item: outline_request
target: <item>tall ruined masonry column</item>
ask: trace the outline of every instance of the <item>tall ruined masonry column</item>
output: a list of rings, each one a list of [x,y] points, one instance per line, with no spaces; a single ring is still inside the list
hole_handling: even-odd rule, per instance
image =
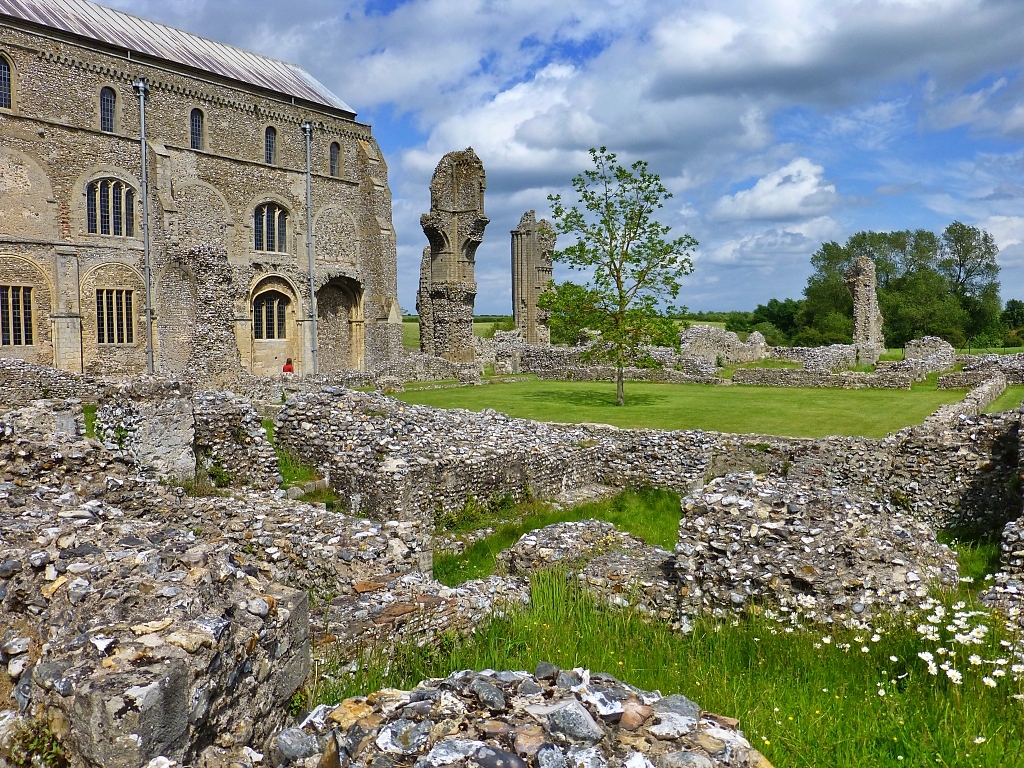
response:
[[[875,364],[880,356],[885,350],[883,331],[883,318],[878,307],[876,269],[872,259],[862,256],[857,259],[844,276],[845,282],[853,297],[854,322],[853,341],[857,348],[859,361],[864,364]]]
[[[549,289],[553,271],[551,257],[555,245],[556,237],[553,225],[545,219],[537,223],[534,209],[523,214],[517,229],[511,231],[512,294],[514,319],[525,343],[532,345],[550,345],[550,331],[548,325],[550,311],[539,308],[537,304],[541,294]]]
[[[473,329],[473,312],[476,289],[474,270],[475,254],[489,220],[484,214],[485,172],[481,161],[471,148],[446,154],[435,169],[431,184],[431,212],[421,216],[421,226],[429,242],[422,255],[417,307],[420,319],[421,351],[457,362],[472,362],[476,356]]]

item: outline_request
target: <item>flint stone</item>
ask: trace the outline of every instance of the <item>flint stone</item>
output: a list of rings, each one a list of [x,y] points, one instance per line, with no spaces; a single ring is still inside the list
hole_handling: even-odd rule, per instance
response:
[[[566,704],[551,712],[548,716],[548,732],[561,734],[573,741],[580,741],[588,743],[596,743],[604,737],[604,733],[587,710],[577,701],[573,699]]]
[[[0,578],[6,579],[21,571],[23,567],[21,561],[10,559],[0,563]]]
[[[539,768],[567,768],[567,762],[562,752],[554,745],[550,743],[545,743],[538,751],[536,755],[536,763]]]
[[[392,723],[382,730],[376,741],[377,747],[386,752],[401,754],[414,754],[427,741],[430,731],[434,724],[429,720],[425,720],[418,724],[410,720],[403,718]]]
[[[481,768],[528,768],[527,763],[517,755],[507,751],[486,746],[480,748],[472,758],[470,765],[477,765]]]
[[[672,694],[656,701],[650,706],[657,713],[670,712],[694,719],[700,718],[701,708],[695,702],[680,694]]]
[[[534,675],[537,679],[553,679],[558,673],[560,671],[558,667],[545,661],[539,661],[536,667]]]
[[[316,738],[306,733],[299,728],[288,728],[277,735],[277,749],[287,761],[295,761],[309,757],[320,752],[319,744]]]
[[[484,743],[476,740],[454,738],[450,738],[436,744],[426,757],[426,762],[433,766],[441,766],[455,764],[477,753],[481,748],[485,747]]]
[[[482,705],[493,711],[500,711],[505,709],[507,705],[505,697],[502,691],[479,676],[470,685],[470,691],[475,694]]]
[[[659,756],[657,764],[657,768],[715,768],[713,761],[707,757],[698,753],[682,752],[672,752]]]

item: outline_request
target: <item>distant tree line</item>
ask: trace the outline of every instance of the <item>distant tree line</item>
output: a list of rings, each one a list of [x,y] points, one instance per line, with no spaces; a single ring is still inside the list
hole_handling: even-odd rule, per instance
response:
[[[853,318],[852,298],[844,282],[844,274],[858,257],[866,256],[874,260],[878,281],[878,301],[884,320],[883,332],[888,347],[901,347],[909,340],[926,335],[940,336],[957,347],[1021,346],[1024,341],[1024,301],[1010,300],[1003,308],[1000,299],[998,248],[989,232],[956,221],[939,234],[924,230],[892,232],[858,232],[844,243],[826,242],[810,259],[815,272],[809,277],[801,299],[771,299],[751,312],[689,313],[686,319],[724,322],[726,329],[738,332],[760,331],[771,345],[814,346],[852,342]]]

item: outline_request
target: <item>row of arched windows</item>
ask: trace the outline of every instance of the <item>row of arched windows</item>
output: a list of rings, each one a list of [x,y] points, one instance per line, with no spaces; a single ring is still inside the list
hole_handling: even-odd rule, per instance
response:
[[[108,86],[101,89],[99,98],[100,114],[100,128],[103,132],[112,133],[116,132],[117,92]],[[13,85],[11,65],[6,58],[0,55],[0,108],[11,109],[13,104]],[[205,146],[205,116],[201,109],[196,108],[191,111],[189,121],[190,148],[194,150],[203,150]],[[278,156],[277,147],[277,130],[270,126],[265,129],[264,162],[269,165],[276,165]],[[332,142],[329,148],[329,172],[332,177],[341,177],[341,160],[340,143]]]

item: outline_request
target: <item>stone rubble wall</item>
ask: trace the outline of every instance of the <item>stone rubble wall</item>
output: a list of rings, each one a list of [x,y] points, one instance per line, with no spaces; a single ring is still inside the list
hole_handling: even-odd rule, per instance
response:
[[[950,344],[941,338],[932,336],[927,336],[907,342],[904,348],[904,361],[928,361],[935,365],[942,365],[936,370],[947,370],[953,368],[956,361],[955,348]]]
[[[276,435],[281,444],[328,475],[350,512],[380,519],[415,520],[430,528],[436,515],[459,513],[467,503],[481,503],[507,495],[518,498],[529,492],[545,498],[592,485],[668,487],[684,494],[715,476],[746,470],[777,473],[796,481],[848,488],[868,498],[892,502],[935,525],[999,525],[1018,516],[1020,501],[1011,481],[1016,477],[1019,411],[983,415],[984,405],[1001,389],[999,383],[986,383],[969,394],[964,403],[943,407],[922,424],[908,427],[881,440],[838,436],[816,439],[726,434],[696,430],[627,430],[601,425],[562,425],[514,419],[492,411],[477,413],[407,405],[382,395],[327,389],[290,400],[278,415]]]
[[[80,403],[73,401],[42,401],[0,414],[0,633],[3,637],[0,699],[19,709],[24,717],[45,722],[70,750],[78,764],[136,768],[159,754],[188,765],[227,765],[247,747],[269,752],[271,736],[284,725],[289,698],[308,675],[310,655],[309,596],[321,607],[335,598],[361,594],[354,586],[371,580],[400,581],[403,574],[415,573],[424,594],[442,594],[451,625],[469,629],[488,617],[502,594],[494,584],[452,593],[420,573],[430,570],[429,541],[417,522],[374,523],[262,492],[193,500],[142,476],[122,452],[108,452],[99,441],[86,438]],[[396,609],[395,590],[377,594],[371,623],[384,632]],[[346,652],[354,656],[363,637],[350,628]],[[359,615],[346,615],[337,625],[361,622]]]
[[[1011,355],[998,355],[994,354],[976,355],[956,355],[956,361],[964,364],[964,371],[968,372],[992,370],[999,370],[1006,378],[1008,384],[1018,386],[1024,384],[1024,353],[1018,353]]]
[[[144,471],[158,478],[183,479],[194,478],[196,473],[195,438],[195,422],[191,400],[191,388],[185,383],[154,377],[141,377],[108,387],[102,392],[96,416],[96,429],[109,450],[122,452]]]
[[[194,420],[194,446],[199,465],[209,473],[213,470],[226,484],[265,489],[276,487],[279,483],[278,458],[265,430],[260,417],[249,401],[227,392],[205,392],[196,394],[192,400]]]
[[[867,388],[898,389],[910,390],[914,379],[913,375],[889,370],[874,372],[843,371],[839,373],[815,369],[756,368],[735,370],[732,381],[736,384],[743,384],[778,387],[822,387],[852,389]]]
[[[94,399],[98,397],[104,385],[94,377],[54,368],[49,366],[33,364],[19,359],[0,357],[0,405],[23,405],[35,400],[54,398],[59,399],[73,398],[86,399]]]
[[[937,388],[941,390],[966,389],[972,389],[982,384],[992,377],[992,369],[981,369],[972,371],[962,371],[947,373],[939,376],[937,380]]]
[[[825,347],[770,347],[766,358],[802,363],[805,370],[837,373],[853,367],[858,363],[857,346],[837,344]]]
[[[936,421],[948,423],[953,423],[957,418],[976,416],[984,413],[984,409],[998,398],[1005,390],[1007,386],[1006,376],[999,372],[993,372],[988,378],[970,390],[963,400],[956,403],[944,405],[926,419],[926,424]]]
[[[624,381],[642,381],[660,383],[728,385],[729,382],[713,374],[690,373],[673,369],[659,368],[645,368],[627,367],[623,369]],[[543,380],[588,381],[617,381],[617,369],[612,366],[589,365],[591,366],[560,368],[550,368],[536,374],[537,378]]]
[[[755,362],[768,357],[770,349],[767,345],[763,336],[758,332],[752,332],[745,343],[741,341],[736,333],[712,326],[694,324],[679,333],[680,355],[684,357],[693,357],[717,364],[728,365]]]
[[[685,616],[733,613],[750,603],[767,604],[802,621],[854,623],[868,619],[880,607],[887,612],[917,607],[914,598],[926,597],[931,587],[954,589],[958,580],[956,555],[947,546],[939,544],[931,527],[891,505],[865,500],[845,489],[803,484],[774,477],[760,478],[751,473],[719,478],[684,500],[674,563],[679,579],[680,609]]]

